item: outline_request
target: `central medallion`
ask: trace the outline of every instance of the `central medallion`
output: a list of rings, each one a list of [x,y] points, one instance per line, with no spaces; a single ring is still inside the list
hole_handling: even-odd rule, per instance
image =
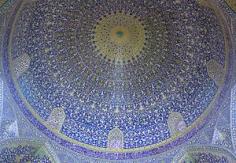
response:
[[[115,63],[126,63],[135,59],[140,55],[144,47],[145,39],[145,28],[141,20],[134,16],[133,15],[121,12],[116,12],[111,14],[103,16],[97,23],[94,30],[94,41],[96,48],[103,57],[108,61]]]
[[[111,41],[112,41],[116,44],[122,46],[124,46],[127,42],[129,38],[129,32],[127,28],[123,26],[116,26],[118,27],[114,27],[111,31]]]
[[[37,3],[17,2],[3,31],[2,62],[4,78],[17,105],[29,122],[44,134],[47,139],[72,150],[88,156],[112,159],[126,159],[144,157],[164,152],[187,141],[202,128],[224,94],[225,85],[224,81],[227,74],[229,56],[226,50],[231,48],[224,40],[224,32],[212,11],[198,5],[196,1],[178,3],[178,10],[176,10],[176,4],[171,1],[150,1],[146,2],[138,0],[126,1],[81,1],[51,0],[49,1],[37,1]]]

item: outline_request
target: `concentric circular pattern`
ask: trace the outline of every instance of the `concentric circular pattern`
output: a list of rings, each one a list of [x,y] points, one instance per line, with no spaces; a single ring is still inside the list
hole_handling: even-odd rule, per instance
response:
[[[145,36],[145,32],[144,27],[140,21],[136,18],[130,14],[126,14],[119,10],[119,12],[107,15],[106,15],[98,21],[98,23],[95,28],[94,32],[95,37],[94,41],[97,49],[100,54],[109,61],[111,61],[114,63],[126,63],[131,60],[137,58],[140,54],[144,46]]]
[[[155,0],[145,1],[139,0],[115,1],[75,0],[42,0],[31,3],[23,3],[12,23],[12,34],[6,33],[5,47],[9,47],[10,51],[5,50],[4,57],[4,67],[8,81],[15,98],[28,118],[40,129],[51,138],[66,146],[70,143],[74,145],[69,147],[79,151],[90,150],[98,150],[94,155],[99,155],[99,151],[107,151],[109,132],[115,128],[119,128],[124,137],[124,151],[130,152],[136,150],[147,151],[149,144],[158,149],[159,145],[164,141],[172,142],[177,141],[185,141],[183,138],[179,140],[175,135],[171,136],[167,121],[171,112],[179,112],[183,134],[188,136],[194,133],[189,129],[196,128],[200,123],[199,118],[209,111],[208,107],[219,92],[220,88],[208,74],[207,69],[207,61],[214,60],[222,66],[226,65],[223,33],[217,19],[212,10],[199,6],[196,1],[177,1]],[[51,130],[47,122],[54,114],[55,108],[63,108],[66,118],[62,119],[62,126],[59,131]],[[20,64],[13,64],[26,59],[25,63],[30,62],[29,66],[13,67]],[[14,69],[20,69],[22,73],[14,74]],[[124,153],[124,158],[130,155]],[[133,156],[139,158],[142,154]],[[123,64],[116,64],[119,60]],[[7,42],[9,36],[11,41]],[[160,151],[164,151],[163,147]]]

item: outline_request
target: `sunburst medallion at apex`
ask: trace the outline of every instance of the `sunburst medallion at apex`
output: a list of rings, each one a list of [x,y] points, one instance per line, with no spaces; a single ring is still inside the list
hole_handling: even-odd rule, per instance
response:
[[[226,68],[228,67],[228,52],[224,49],[229,48],[224,39],[224,31],[213,10],[200,5],[195,1],[182,1],[178,3],[164,0],[154,1],[129,0],[123,1],[97,1],[59,0],[43,0],[32,3],[17,1],[16,6],[9,11],[11,15],[3,31],[2,62],[4,76],[13,97],[19,108],[32,125],[40,130],[50,140],[83,155],[114,160],[134,159],[162,153],[189,140],[193,136],[203,127],[218,103],[224,96]]]
[[[141,21],[136,17],[132,15],[120,12],[103,16],[97,23],[94,30],[94,40],[96,48],[99,52],[106,60],[111,61],[115,63],[125,63],[136,58],[140,55],[145,44],[145,28]]]

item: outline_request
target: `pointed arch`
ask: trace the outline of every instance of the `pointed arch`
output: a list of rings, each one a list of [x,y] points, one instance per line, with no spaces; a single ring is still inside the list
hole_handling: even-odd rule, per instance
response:
[[[218,62],[213,59],[211,60],[207,63],[207,71],[210,78],[215,82],[217,86],[221,86],[224,82],[224,67],[218,63]]]
[[[171,136],[172,135],[173,135],[177,133],[181,132],[187,127],[185,122],[184,121],[183,117],[182,117],[181,113],[177,112],[171,112],[169,115],[168,121],[167,121]]]
[[[46,122],[46,125],[50,128],[59,132],[61,129],[64,122],[66,116],[63,108],[55,108],[51,113]]]
[[[115,128],[113,129],[109,132],[108,139],[108,148],[117,149],[122,149],[124,146],[124,138],[123,133],[119,128]]]
[[[16,78],[18,78],[24,73],[27,71],[30,65],[30,57],[29,55],[25,53],[25,54],[22,55],[17,58],[13,61],[14,63],[13,62],[14,68],[14,72],[16,76]]]

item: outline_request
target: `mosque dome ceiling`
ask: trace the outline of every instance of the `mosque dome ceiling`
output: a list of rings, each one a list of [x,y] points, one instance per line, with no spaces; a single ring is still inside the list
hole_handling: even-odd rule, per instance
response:
[[[175,0],[150,0],[146,1],[134,0],[97,1],[93,0],[50,0],[30,1],[19,0],[13,10],[4,33],[3,48],[3,65],[5,77],[16,102],[28,120],[51,139],[68,148],[92,156],[113,159],[120,159],[135,158],[160,153],[182,143],[194,135],[205,123],[208,117],[218,106],[217,100],[221,97],[225,84],[225,78],[227,74],[229,44],[226,39],[227,31],[223,19],[219,18],[219,14],[211,4],[199,2],[194,0],[187,1]]]

